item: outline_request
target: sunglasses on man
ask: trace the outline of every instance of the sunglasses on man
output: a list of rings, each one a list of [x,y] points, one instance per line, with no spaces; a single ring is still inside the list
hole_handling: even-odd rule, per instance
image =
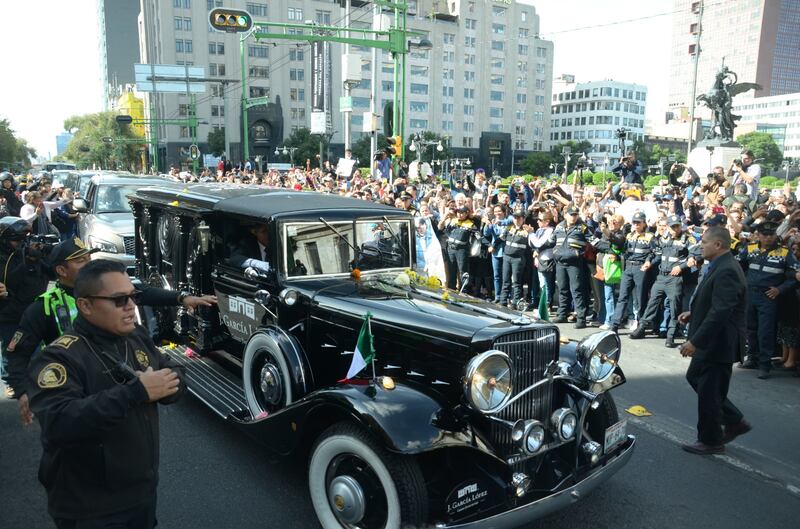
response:
[[[95,295],[85,296],[86,298],[93,299],[100,299],[112,301],[117,309],[127,306],[129,300],[132,300],[135,305],[140,305],[142,291],[135,290],[133,293],[114,296],[103,296]]]

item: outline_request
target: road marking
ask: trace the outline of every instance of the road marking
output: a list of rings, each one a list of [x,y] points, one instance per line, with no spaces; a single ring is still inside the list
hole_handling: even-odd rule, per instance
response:
[[[628,422],[656,436],[678,445],[694,442],[694,428],[687,425],[671,417],[661,416],[652,416],[647,418],[629,417]],[[800,497],[800,488],[796,485],[753,466],[753,465],[729,454],[718,454],[711,456],[716,459],[739,471],[749,474],[753,477],[779,487],[796,497]],[[758,457],[766,459],[783,467],[790,467],[787,464],[763,453],[735,444],[737,450]],[[619,398],[615,396],[616,401],[620,407],[624,408],[629,405]],[[799,474],[789,469],[789,476],[796,476]]]

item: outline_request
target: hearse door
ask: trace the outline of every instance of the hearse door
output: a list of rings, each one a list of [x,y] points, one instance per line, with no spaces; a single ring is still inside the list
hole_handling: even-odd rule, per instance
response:
[[[277,324],[273,315],[270,311],[274,311],[274,303],[267,301],[274,293],[268,282],[260,279],[252,279],[245,276],[244,272],[224,265],[218,265],[212,275],[214,282],[215,293],[218,299],[219,321],[220,326],[227,331],[233,339],[243,344],[247,342],[252,334],[265,325]]]

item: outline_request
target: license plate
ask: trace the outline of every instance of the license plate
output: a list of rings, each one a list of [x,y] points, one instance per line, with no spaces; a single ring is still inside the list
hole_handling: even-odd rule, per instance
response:
[[[607,428],[605,432],[604,447],[604,453],[607,454],[611,452],[615,447],[625,441],[626,437],[626,429],[627,421],[623,420]]]

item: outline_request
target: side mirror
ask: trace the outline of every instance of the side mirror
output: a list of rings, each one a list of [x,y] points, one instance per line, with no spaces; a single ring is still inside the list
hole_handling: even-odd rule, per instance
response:
[[[78,212],[80,213],[84,213],[88,212],[88,206],[85,200],[86,199],[78,198],[74,200],[73,200],[72,204],[74,209]]]

